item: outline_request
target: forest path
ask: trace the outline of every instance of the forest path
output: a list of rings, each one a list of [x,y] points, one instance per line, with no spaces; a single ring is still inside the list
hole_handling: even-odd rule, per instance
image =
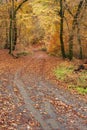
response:
[[[44,69],[44,68],[48,66],[49,68],[49,62],[47,63],[49,57],[40,52],[36,55],[35,55],[28,57],[28,61],[24,60],[28,63],[24,66],[24,65],[18,68],[18,70],[12,74],[8,74],[3,81],[1,77],[0,82],[0,87],[1,91],[0,92],[2,106],[0,103],[1,107],[0,124],[1,130],[30,130],[87,130],[87,102],[81,98],[80,99],[78,95],[74,95],[70,93],[70,92],[55,85],[49,80],[48,81],[45,77]],[[51,64],[54,60],[54,56],[53,60],[51,56]],[[47,73],[48,71],[45,68],[45,70]]]
[[[63,91],[57,88],[52,84],[40,78],[36,77],[35,76],[31,77],[28,75],[26,75],[26,77],[19,78],[18,73],[15,76],[15,77],[14,81],[20,92],[24,101],[25,107],[28,110],[32,113],[34,117],[40,124],[40,129],[39,127],[33,128],[36,130],[42,129],[43,130],[71,130],[69,129],[78,130],[86,130],[87,128],[87,103],[83,102],[82,100],[78,100],[78,97],[73,97],[73,95],[70,95],[70,93],[66,91],[66,92]],[[23,83],[28,79],[28,81],[27,85]],[[32,85],[31,87],[31,83],[32,81]]]

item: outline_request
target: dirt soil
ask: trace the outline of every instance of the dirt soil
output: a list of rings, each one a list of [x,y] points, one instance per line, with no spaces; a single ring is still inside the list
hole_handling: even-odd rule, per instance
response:
[[[82,61],[78,61],[70,62],[66,59],[65,61],[60,58],[52,56],[49,56],[46,52],[38,51],[37,49],[33,49],[33,53],[31,55],[23,56],[22,56],[18,58],[14,58],[8,54],[8,51],[4,50],[0,50],[0,130],[87,130],[87,95],[83,96],[74,91],[69,91],[67,88],[66,84],[62,83],[55,78],[57,77],[54,76],[52,71],[55,66],[57,66],[62,63],[69,64],[67,65],[73,64],[75,65],[80,63]]]

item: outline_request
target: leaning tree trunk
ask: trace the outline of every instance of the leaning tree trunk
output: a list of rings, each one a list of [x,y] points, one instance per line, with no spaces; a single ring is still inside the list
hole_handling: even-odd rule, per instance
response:
[[[71,32],[69,38],[69,59],[72,60],[73,56],[73,42],[75,29],[76,25],[78,25],[78,18],[80,14],[84,1],[82,0],[81,0],[79,4],[75,15],[74,14],[74,19],[73,20]]]
[[[80,17],[79,22],[77,24],[77,38],[79,46],[79,58],[82,59],[83,59],[83,52],[81,40],[81,34],[80,36],[81,30],[80,32],[81,28],[81,21],[84,15],[84,13],[87,7],[87,0],[86,0],[84,6],[84,10]]]

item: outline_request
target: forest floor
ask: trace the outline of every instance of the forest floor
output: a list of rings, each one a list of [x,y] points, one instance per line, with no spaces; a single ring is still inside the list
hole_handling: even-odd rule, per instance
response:
[[[73,64],[75,65],[80,63],[81,61],[76,60],[72,62],[57,57],[51,56],[42,51],[38,51],[37,49],[33,49],[33,53],[30,55],[25,56],[21,56],[18,58],[14,58],[8,54],[8,51],[4,50],[0,50],[0,130],[87,130],[87,95],[83,95],[79,94],[74,90],[68,90],[67,85],[59,80],[57,80],[52,71],[55,67],[63,63],[67,65]]]

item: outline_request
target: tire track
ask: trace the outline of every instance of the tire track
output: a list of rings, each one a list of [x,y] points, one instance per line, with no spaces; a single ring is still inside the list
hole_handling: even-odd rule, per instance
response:
[[[42,117],[39,112],[35,109],[34,108],[31,103],[32,102],[28,95],[26,90],[24,89],[24,85],[22,81],[20,79],[19,81],[17,75],[16,74],[14,82],[17,86],[23,98],[24,98],[25,106],[27,109],[28,110],[32,112],[35,118],[35,119],[39,121],[41,125],[44,130],[51,130],[50,126],[44,121],[43,122]]]
[[[43,116],[41,114],[38,110],[34,108],[33,103],[33,102],[30,97],[29,92],[29,90],[33,87],[28,85],[30,84],[27,85],[29,86],[27,86],[23,83],[23,79],[18,77],[21,77],[20,74],[21,69],[20,71],[18,71],[15,75],[14,82],[18,88],[24,100],[26,109],[30,111],[31,111],[35,118],[41,125],[43,129],[44,130],[57,130],[59,129],[64,130],[68,130],[72,129],[77,130],[77,129],[81,130],[84,129],[82,130],[87,130],[87,126],[85,122],[86,122],[86,113],[87,115],[86,111],[83,111],[84,108],[86,108],[86,104],[84,103],[83,102],[83,106],[81,101],[75,97],[71,98],[73,97],[71,95],[70,100],[68,97],[70,96],[68,92],[65,92],[67,93],[63,95],[62,92],[63,94],[62,90],[56,89],[55,91],[55,87],[51,84],[46,81],[45,82],[42,78],[42,82],[40,77],[40,81],[38,78],[39,77],[35,77],[34,79],[30,77],[29,82],[31,82],[30,79],[35,81],[33,83],[37,85],[38,90],[37,93],[36,91],[37,95],[42,91],[44,95],[47,94],[49,95],[47,96],[51,96],[54,95],[57,100],[62,102],[67,105],[71,106],[72,104],[72,107],[70,111],[64,115],[61,115],[59,112],[58,118],[59,118],[63,119],[64,123],[64,124],[60,122],[57,120],[56,119],[55,108],[51,109],[51,105],[53,105],[48,102],[49,101],[45,102],[44,102],[43,106],[45,110],[50,116],[50,118],[45,120],[43,120]],[[73,123],[69,126],[67,125],[69,124],[65,123],[69,121],[68,117],[69,116],[67,115],[72,116],[73,112],[77,113],[76,114],[76,118],[71,120],[75,123]],[[82,114],[81,115],[85,116],[85,119],[82,119],[82,117],[79,117],[78,113]],[[77,103],[77,104],[74,103],[78,102]],[[44,90],[46,89],[47,91]],[[72,102],[71,100],[72,98]],[[76,98],[76,102],[75,100]],[[82,110],[81,108],[82,106]],[[70,116],[69,118],[71,118]]]
[[[59,113],[59,117],[57,118],[60,118],[66,123],[62,124],[58,122],[57,123],[60,129],[61,127],[61,130],[69,130],[69,127],[67,123],[71,121],[69,121],[70,118],[72,122],[71,127],[71,128],[76,129],[78,128],[80,130],[86,130],[87,128],[87,127],[86,123],[83,123],[87,121],[87,106],[86,102],[82,101],[83,100],[77,99],[79,98],[70,94],[70,93],[66,91],[66,93],[63,89],[63,91],[57,88],[52,84],[48,82],[47,81],[42,79],[42,80],[37,77],[30,77],[30,75],[25,76],[27,77],[22,77],[21,79],[24,83],[28,78],[28,82],[26,86],[25,84],[25,88],[27,89],[28,93],[32,87],[33,86],[29,86],[30,82],[31,84],[31,78],[34,82],[35,85],[36,83],[37,88],[34,88],[36,89],[32,91],[35,91],[36,90],[37,95],[42,95],[42,96],[47,94],[49,98],[50,97],[53,97],[58,101],[61,103],[65,104],[67,107],[71,107],[71,108],[67,113],[66,111],[64,115],[63,113],[63,115]],[[54,117],[55,117],[55,121],[56,120],[56,116],[54,114],[55,110],[54,108],[54,111],[52,107],[52,112],[50,107],[51,105],[49,107],[49,102],[44,102],[43,106],[41,107],[45,107],[46,111],[47,109],[48,114]],[[54,121],[51,121],[47,120],[47,123],[51,122],[49,123],[52,125],[51,123]],[[76,119],[72,118],[75,113],[75,118]],[[42,92],[43,94],[43,95],[41,94]],[[46,104],[47,106],[44,105]],[[52,119],[54,118],[49,118]]]

